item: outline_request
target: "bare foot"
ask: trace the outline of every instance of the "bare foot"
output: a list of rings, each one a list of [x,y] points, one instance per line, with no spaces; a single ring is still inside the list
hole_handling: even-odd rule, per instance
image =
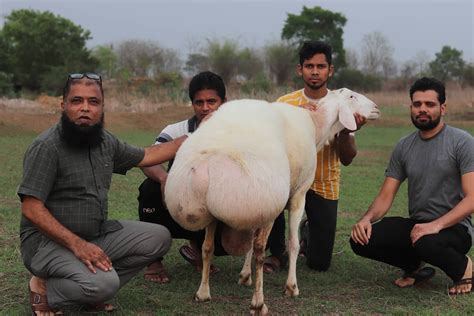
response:
[[[144,273],[144,278],[149,281],[161,284],[165,284],[170,282],[170,280],[163,265],[161,260],[154,262],[147,267]]]
[[[454,295],[470,293],[472,289],[472,280],[470,281],[462,282],[463,280],[472,279],[473,273],[472,269],[473,267],[472,261],[470,257],[466,257],[469,259],[468,260],[465,272],[461,280],[455,283],[449,290],[449,295]]]
[[[395,280],[394,283],[397,287],[404,288],[408,287],[425,282],[430,279],[435,275],[436,271],[431,267],[422,267],[411,273],[406,273],[401,277]]]
[[[409,287],[414,285],[415,281],[415,279],[414,278],[406,277],[401,277],[397,279],[394,282],[395,285],[401,288]]]
[[[35,276],[32,276],[32,277],[29,282],[30,290],[41,295],[46,295],[46,284],[45,280]]]

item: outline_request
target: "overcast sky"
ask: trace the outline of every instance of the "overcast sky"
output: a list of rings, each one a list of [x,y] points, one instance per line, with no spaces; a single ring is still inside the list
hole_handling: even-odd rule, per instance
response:
[[[238,40],[241,46],[262,47],[268,43],[279,39],[288,13],[299,14],[304,6],[312,7],[318,5],[328,10],[341,13],[348,19],[344,29],[344,47],[358,51],[363,35],[377,31],[381,32],[395,49],[394,54],[396,62],[403,62],[413,58],[418,52],[426,52],[431,59],[445,44],[463,51],[463,58],[468,61],[473,61],[474,0],[338,0],[316,1],[290,0],[150,0],[84,0],[80,1],[12,0],[0,0],[0,26],[5,22],[3,18],[13,10],[23,8],[52,11],[91,31],[93,39],[87,43],[89,47],[102,44],[115,43],[128,39],[142,39],[156,41],[164,47],[178,49],[181,55],[185,56],[206,38],[213,39],[229,38]]]

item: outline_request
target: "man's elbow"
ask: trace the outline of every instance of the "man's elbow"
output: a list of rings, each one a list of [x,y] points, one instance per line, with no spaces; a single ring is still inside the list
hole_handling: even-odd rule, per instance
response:
[[[356,156],[357,155],[357,151],[353,151],[349,153],[344,154],[346,155],[340,155],[340,162],[345,166],[347,166],[351,164],[353,160]]]

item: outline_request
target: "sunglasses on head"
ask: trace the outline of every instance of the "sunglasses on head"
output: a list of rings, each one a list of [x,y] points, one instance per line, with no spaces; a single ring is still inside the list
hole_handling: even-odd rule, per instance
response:
[[[100,85],[102,83],[102,79],[100,75],[93,73],[74,73],[68,75],[68,80],[72,80],[81,79],[85,77],[89,79],[99,81]]]

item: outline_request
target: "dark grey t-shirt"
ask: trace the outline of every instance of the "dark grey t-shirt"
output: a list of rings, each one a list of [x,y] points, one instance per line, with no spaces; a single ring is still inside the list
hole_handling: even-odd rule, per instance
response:
[[[70,146],[61,138],[62,127],[60,122],[36,138],[25,153],[23,168],[23,178],[18,190],[19,197],[32,196],[44,202],[45,206],[59,222],[77,235],[87,240],[95,239],[102,234],[121,229],[121,224],[117,221],[108,220],[107,195],[111,183],[112,173],[124,174],[131,168],[137,165],[144,158],[144,150],[119,141],[116,137],[105,130],[103,136],[103,141],[99,146],[91,148],[78,148]],[[20,227],[21,247],[23,258],[27,265],[35,252],[43,236],[31,222],[22,216]]]
[[[458,204],[464,196],[462,189],[461,176],[469,172],[474,172],[474,138],[468,132],[446,125],[439,133],[430,139],[422,139],[417,131],[401,139],[394,149],[385,175],[401,181],[408,180],[409,214],[411,218],[424,222],[431,221],[442,216]],[[461,222],[472,235],[471,215]]]

